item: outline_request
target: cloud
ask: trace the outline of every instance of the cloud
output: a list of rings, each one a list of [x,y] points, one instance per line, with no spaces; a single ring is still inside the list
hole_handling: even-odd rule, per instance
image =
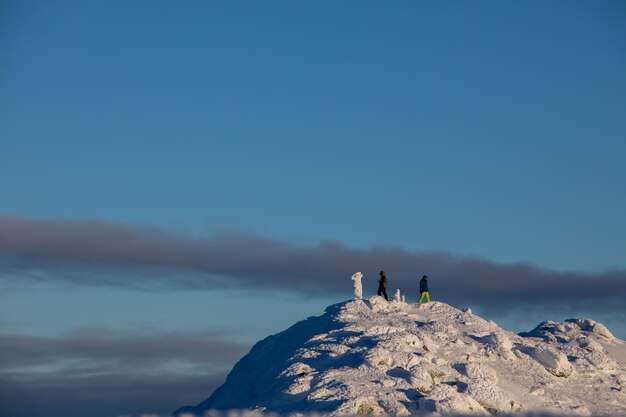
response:
[[[48,337],[0,334],[0,414],[18,417],[54,416],[65,417],[79,416],[107,417],[130,413],[138,414],[147,410],[153,413],[166,414],[184,404],[196,403],[205,398],[225,379],[226,371],[248,350],[250,346],[230,341],[232,335],[220,329],[209,329],[198,331],[181,331],[156,334],[142,331],[124,332],[102,327],[79,328],[63,337]]]
[[[166,416],[183,404],[194,404],[205,398],[225,380],[225,373],[214,373],[201,376],[163,372],[132,374],[133,373],[84,374],[76,375],[71,372],[56,372],[47,374],[27,375],[0,374],[0,414],[15,417],[112,417],[120,415],[138,415],[146,413],[155,413]]]
[[[137,368],[144,369],[169,363],[183,364],[189,367],[201,368],[220,368],[237,360],[249,347],[228,339],[229,335],[225,331],[217,329],[209,329],[198,331],[180,331],[164,333],[126,332],[118,331],[105,327],[85,327],[77,330],[63,337],[48,337],[12,334],[0,334],[0,370],[20,369],[42,365],[52,366],[57,363],[65,369],[70,361],[72,366],[83,370],[85,366],[101,368]]]
[[[493,311],[506,311],[516,307],[561,305],[570,310],[589,310],[626,309],[618,300],[626,296],[626,270],[618,269],[597,273],[574,271],[547,271],[526,263],[503,265],[483,259],[456,256],[443,252],[415,252],[397,247],[352,248],[337,242],[326,241],[310,246],[246,234],[222,234],[210,237],[186,236],[153,226],[139,226],[95,220],[39,219],[7,215],[0,215],[0,251],[5,281],[13,279],[49,282],[64,282],[80,285],[114,286],[144,289],[192,289],[233,288],[243,290],[281,289],[311,295],[351,295],[350,275],[357,270],[365,273],[364,284],[366,290],[374,291],[379,269],[385,269],[389,278],[390,289],[401,288],[410,298],[417,295],[418,282],[422,274],[429,274],[432,295],[450,302],[480,305]]]

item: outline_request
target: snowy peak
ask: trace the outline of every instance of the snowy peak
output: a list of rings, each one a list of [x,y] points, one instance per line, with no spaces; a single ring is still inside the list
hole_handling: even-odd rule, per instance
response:
[[[408,415],[418,412],[487,414],[523,411],[546,411],[578,415],[626,413],[626,343],[612,336],[606,327],[589,319],[572,319],[562,323],[544,322],[529,333],[517,335],[475,315],[468,309],[461,311],[441,302],[418,305],[395,301],[389,302],[375,295],[366,301],[356,300],[330,306],[324,315],[299,322],[285,331],[258,342],[247,355],[237,363],[222,386],[197,407],[186,407],[178,411],[201,415],[205,410],[252,409],[287,413],[324,412],[333,415]]]
[[[525,337],[538,337],[543,339],[548,342],[556,342],[567,343],[573,340],[577,340],[582,341],[587,339],[591,334],[605,338],[607,340],[612,340],[615,338],[608,329],[602,324],[587,318],[581,319],[569,319],[564,322],[545,321],[539,324],[536,328],[529,332],[519,334]]]

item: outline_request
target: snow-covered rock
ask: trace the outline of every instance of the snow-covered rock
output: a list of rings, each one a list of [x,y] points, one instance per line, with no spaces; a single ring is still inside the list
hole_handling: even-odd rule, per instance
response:
[[[578,336],[582,335],[586,336],[590,334],[600,336],[607,340],[613,340],[614,336],[604,325],[588,318],[580,318],[576,319],[568,319],[563,322],[546,321],[539,324],[536,328],[529,332],[520,334],[526,337],[537,337],[549,341],[567,342]]]
[[[588,318],[582,319],[569,319],[565,321],[569,323],[574,323],[584,331],[591,332],[595,333],[608,339],[613,339],[614,337],[608,329],[604,325],[593,320]]]
[[[224,383],[206,400],[194,407],[184,407],[176,412],[201,416],[207,410],[247,409],[298,415],[310,412],[340,415],[404,415],[431,413],[436,415],[514,413],[520,411],[547,411],[561,414],[590,415],[626,414],[626,343],[614,337],[606,327],[590,319],[571,319],[564,322],[545,321],[530,332],[517,335],[475,315],[468,309],[461,311],[439,301],[419,305],[407,304],[397,299],[391,302],[375,296],[367,300],[354,300],[330,306],[322,316],[308,318],[282,332],[260,341],[235,366]]]
[[[548,372],[558,377],[568,377],[572,374],[574,370],[573,366],[569,363],[568,358],[562,353],[552,347],[544,346],[540,346],[538,347],[526,347],[521,350],[544,367]]]

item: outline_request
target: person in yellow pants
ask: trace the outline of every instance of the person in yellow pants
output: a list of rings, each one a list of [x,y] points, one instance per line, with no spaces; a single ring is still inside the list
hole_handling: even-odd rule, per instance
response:
[[[417,304],[421,304],[424,298],[426,299],[426,302],[430,302],[430,298],[428,290],[428,278],[425,274],[421,279],[420,284],[420,293],[421,293]]]

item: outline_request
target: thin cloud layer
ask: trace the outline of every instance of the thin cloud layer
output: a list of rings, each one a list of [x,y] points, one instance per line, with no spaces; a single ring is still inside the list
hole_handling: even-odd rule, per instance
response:
[[[47,337],[4,334],[0,336],[0,414],[15,416],[81,417],[87,414],[94,417],[108,417],[129,413],[138,414],[149,409],[154,413],[167,414],[182,404],[195,403],[204,398],[224,381],[228,369],[249,349],[248,345],[230,341],[230,335],[218,329],[208,329],[200,331],[181,331],[164,333],[124,332],[102,327],[81,328],[63,337]]]
[[[309,247],[252,235],[226,234],[205,238],[179,235],[161,228],[138,226],[94,220],[38,219],[7,215],[0,215],[0,251],[5,280],[18,279],[63,282],[79,285],[113,286],[146,289],[211,289],[217,286],[246,290],[282,289],[312,295],[351,294],[349,275],[358,270],[364,272],[366,290],[375,288],[379,270],[386,270],[390,283],[390,289],[401,288],[410,297],[417,295],[417,284],[422,274],[429,274],[432,289],[439,297],[454,302],[471,302],[492,310],[507,309],[520,305],[536,304],[553,305],[560,303],[569,308],[593,310],[617,306],[614,301],[626,296],[626,270],[613,270],[600,273],[547,271],[524,263],[504,265],[481,259],[459,257],[446,253],[420,253],[392,247],[351,248],[336,242],[328,241]]]
[[[193,404],[205,398],[225,380],[226,373],[214,373],[201,376],[167,372],[131,374],[133,373],[81,374],[77,375],[68,371],[33,375],[0,374],[0,413],[7,416],[20,417],[109,417],[129,414],[138,416],[147,412],[167,416],[183,404]]]
[[[156,334],[118,331],[105,327],[90,327],[79,329],[63,337],[49,337],[12,334],[0,334],[0,371],[16,370],[41,365],[53,366],[58,363],[66,369],[68,360],[76,367],[84,370],[87,363],[91,367],[126,369],[130,367],[143,369],[175,362],[198,368],[220,368],[235,361],[244,354],[248,346],[228,339],[228,334],[221,330],[209,329],[201,331],[180,331]]]

